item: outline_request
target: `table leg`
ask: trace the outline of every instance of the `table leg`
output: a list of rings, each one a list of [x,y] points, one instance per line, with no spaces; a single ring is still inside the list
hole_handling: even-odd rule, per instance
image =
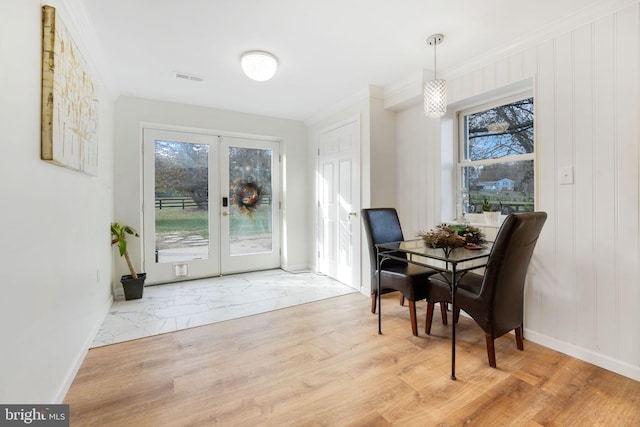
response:
[[[377,292],[376,299],[377,297],[378,320],[378,334],[382,334],[381,327],[381,287],[380,280],[381,262],[379,253],[379,249],[376,249],[377,273]]]
[[[451,282],[452,302],[452,349],[451,372],[451,379],[456,381],[455,370],[455,362],[456,340],[456,321],[455,317],[456,309],[456,297],[457,283],[458,279],[457,277],[455,263],[452,267],[452,278]]]

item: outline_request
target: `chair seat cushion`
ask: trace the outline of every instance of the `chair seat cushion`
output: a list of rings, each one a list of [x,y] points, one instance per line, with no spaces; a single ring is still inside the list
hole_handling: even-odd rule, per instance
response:
[[[400,291],[407,299],[415,301],[427,298],[429,289],[428,283],[429,277],[437,272],[431,269],[411,264],[406,263],[393,265],[382,269],[380,280],[381,289],[392,289]]]
[[[430,284],[430,291],[429,300],[433,302],[447,301],[451,301],[450,285],[451,279],[451,273],[442,273],[440,274],[435,274],[429,278]],[[483,280],[483,276],[475,273],[466,273],[460,280],[458,284],[458,296],[462,293],[475,295],[479,295]]]

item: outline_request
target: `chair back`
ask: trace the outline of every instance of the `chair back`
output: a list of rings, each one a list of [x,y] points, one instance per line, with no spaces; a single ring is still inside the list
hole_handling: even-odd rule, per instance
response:
[[[546,212],[532,212],[528,213],[517,213],[508,215],[498,232],[488,260],[480,293],[480,300],[489,305],[487,316],[484,320],[487,324],[483,325],[481,320],[475,319],[486,332],[492,331],[492,336],[497,337],[522,325],[523,320],[524,294],[524,289],[527,272],[532,255],[541,231],[547,217]]]
[[[385,243],[400,241],[404,240],[399,218],[396,209],[392,208],[371,208],[367,209],[362,209],[361,212],[365,232],[367,236],[370,260],[371,278],[371,289],[377,289],[377,284],[376,274],[377,268],[377,253],[375,245]],[[402,263],[401,261],[391,260],[386,260],[383,266],[388,266]],[[406,254],[402,253],[396,253],[398,257],[406,259]]]

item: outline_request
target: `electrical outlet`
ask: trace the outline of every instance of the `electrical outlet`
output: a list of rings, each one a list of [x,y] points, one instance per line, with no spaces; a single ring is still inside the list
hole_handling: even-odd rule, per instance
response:
[[[570,167],[566,167],[560,168],[559,173],[559,183],[562,185],[569,185],[574,183],[574,180],[573,167],[568,166]]]

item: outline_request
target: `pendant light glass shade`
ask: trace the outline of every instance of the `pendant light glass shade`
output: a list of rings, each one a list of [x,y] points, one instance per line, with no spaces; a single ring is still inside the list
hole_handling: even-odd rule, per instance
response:
[[[427,117],[434,118],[440,118],[446,113],[447,97],[447,82],[444,80],[431,80],[426,83],[424,87],[424,112]]]
[[[268,52],[258,51],[251,51],[243,54],[241,58],[241,65],[244,72],[250,79],[258,81],[266,81],[272,78],[275,74],[278,67],[278,63],[275,57]]]
[[[442,42],[445,37],[441,34],[434,34],[427,39],[427,44],[434,47],[434,79],[425,83],[424,89],[424,115],[431,118],[439,118],[445,115],[447,102],[447,84],[445,80],[437,79],[436,74],[437,63],[436,62],[436,45]]]

